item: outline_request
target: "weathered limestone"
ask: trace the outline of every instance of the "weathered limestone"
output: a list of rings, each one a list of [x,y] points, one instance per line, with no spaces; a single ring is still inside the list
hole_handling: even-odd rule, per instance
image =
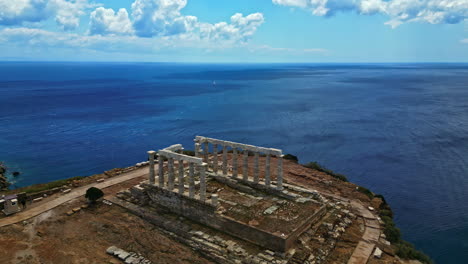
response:
[[[282,155],[278,157],[278,162],[277,179],[277,190],[282,190],[283,188],[283,156],[285,155]]]
[[[216,174],[218,171],[218,146],[217,144],[213,144],[213,156],[214,154],[213,163],[213,170]]]
[[[185,193],[184,192],[184,169],[183,160],[179,160],[178,163],[179,168],[178,183],[178,192],[181,194]]]
[[[246,181],[248,180],[248,150],[244,150],[243,161],[243,180]]]
[[[260,147],[216,139],[198,136],[193,140],[197,143],[195,145],[196,153],[198,153],[198,147],[203,143],[205,147],[204,158],[208,163],[208,143],[213,144],[213,163],[210,163],[214,173],[218,174],[218,154],[217,145],[223,145],[223,152],[222,173],[224,177],[228,175],[227,147],[231,147],[233,151],[232,158],[232,177],[238,179],[238,157],[240,150],[243,154],[242,179],[248,181],[249,177],[248,172],[248,156],[249,152],[254,152],[254,172],[253,179],[254,183],[259,183],[259,155],[262,153],[266,155],[265,164],[265,170],[264,181],[266,186],[270,187],[272,182],[271,175],[271,157],[276,157],[278,160],[277,168],[276,187],[277,190],[283,190],[283,165],[282,157],[283,159],[282,151],[278,149]]]
[[[199,164],[200,182],[200,200],[204,202],[206,199],[206,168],[207,164],[205,163],[204,163],[200,165]]]
[[[264,179],[266,187],[271,185],[270,168],[270,154],[267,154],[266,156],[265,173]]]
[[[218,207],[218,196],[217,194],[213,194],[211,197],[212,205],[216,207],[217,205]]]
[[[194,198],[195,192],[194,172],[194,165],[193,163],[189,163],[189,196],[190,198]]]
[[[223,175],[226,176],[227,176],[227,164],[228,166],[227,157],[227,145],[223,145],[223,166],[222,171],[223,169]]]
[[[162,155],[159,155],[158,160],[158,170],[159,186],[160,188],[164,188],[164,176],[163,165],[164,159]]]
[[[156,183],[155,182],[155,175],[154,164],[155,164],[154,160],[156,152],[151,150],[152,151],[148,151],[150,165],[149,168],[149,182],[152,184]]]
[[[173,190],[174,188],[174,179],[175,175],[174,174],[174,160],[171,156],[168,160],[168,188],[169,190]]]
[[[199,158],[200,157],[200,153],[201,147],[199,143],[195,143],[195,151],[194,149],[195,153],[195,157]]]
[[[204,160],[207,164],[209,161],[208,162],[209,147],[208,142],[205,142],[204,145],[204,150],[203,152],[204,156]]]
[[[232,161],[233,159],[233,166],[232,164],[233,169],[232,176],[233,178],[237,178],[238,174],[238,153],[237,148],[234,148],[233,151],[233,156]]]

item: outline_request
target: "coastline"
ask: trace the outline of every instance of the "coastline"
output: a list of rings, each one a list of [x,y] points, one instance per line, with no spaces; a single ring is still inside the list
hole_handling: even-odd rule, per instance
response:
[[[382,195],[378,195],[363,187],[348,182],[345,176],[334,172],[321,166],[317,162],[312,162],[305,164],[299,164],[297,157],[291,155],[287,155],[286,159],[301,166],[307,170],[315,170],[320,177],[319,182],[323,183],[328,187],[336,185],[340,187],[344,186],[351,191],[346,195],[348,199],[351,197],[362,202],[366,207],[371,208],[377,212],[379,217],[378,219],[383,227],[384,240],[385,239],[392,243],[392,248],[384,252],[391,252],[402,259],[416,259],[424,263],[432,263],[429,257],[422,252],[415,249],[413,245],[401,239],[401,233],[393,221],[393,213],[391,208]],[[64,190],[78,188],[94,182],[114,177],[146,166],[146,163],[138,163],[137,165],[125,168],[117,168],[98,174],[82,177],[76,177],[40,184],[36,184],[2,192],[2,194],[24,193],[27,194],[29,202],[38,197],[45,197],[59,193]],[[307,181],[313,181],[313,179],[307,179]],[[331,182],[330,178],[334,179]]]

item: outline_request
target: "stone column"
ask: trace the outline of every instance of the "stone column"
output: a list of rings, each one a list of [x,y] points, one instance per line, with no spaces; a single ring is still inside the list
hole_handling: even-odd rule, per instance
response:
[[[183,194],[184,192],[184,169],[183,160],[179,160],[178,163],[179,168],[178,183],[178,190],[179,194]]]
[[[208,158],[209,150],[208,142],[204,142],[204,158],[206,163],[210,163],[209,162]]]
[[[283,190],[283,159],[283,155],[279,155],[281,156],[278,156],[278,163],[277,180],[277,190]]]
[[[203,163],[205,164],[203,164],[199,166],[200,178],[200,200],[204,202],[206,199],[206,170],[207,164]]]
[[[195,157],[200,157],[200,147],[201,147],[199,143],[195,143]]]
[[[190,198],[194,198],[195,191],[194,172],[194,165],[191,161],[189,164],[189,196]]]
[[[257,151],[255,152],[254,161],[254,183],[258,183],[259,181],[259,152]]]
[[[265,185],[269,187],[271,183],[270,172],[270,157],[271,157],[269,153],[266,156],[265,174],[265,180],[264,178],[265,184]]]
[[[174,187],[174,160],[173,158],[169,158],[168,161],[168,172],[169,170],[168,177],[168,190],[173,191]]]
[[[213,194],[211,197],[212,205],[216,207],[218,206],[218,196],[217,194]]]
[[[228,172],[227,174],[227,168],[228,164],[227,159],[227,145],[223,145],[223,166],[222,171],[223,169],[223,175],[226,176],[227,176]]]
[[[213,170],[216,175],[218,171],[218,146],[217,144],[213,144],[213,156],[214,154],[213,161]]]
[[[159,186],[160,188],[164,188],[164,173],[163,169],[164,161],[164,157],[161,155],[159,155],[158,160],[158,170],[159,182]]]
[[[149,182],[150,184],[154,184],[155,182],[155,172],[154,168],[155,162],[154,163],[155,153],[157,152],[153,151],[148,151],[149,159]]]
[[[233,159],[232,157],[233,163],[233,169],[232,176],[233,178],[237,178],[238,174],[238,152],[236,147],[234,147],[233,150]]]
[[[248,181],[248,150],[244,150],[243,161],[243,179],[244,181]]]

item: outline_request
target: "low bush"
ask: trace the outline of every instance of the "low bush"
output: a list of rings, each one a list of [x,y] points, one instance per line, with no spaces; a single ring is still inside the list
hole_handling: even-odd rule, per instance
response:
[[[76,180],[79,180],[85,178],[82,176],[78,176],[72,178],[64,179],[42,184],[33,185],[28,187],[22,188],[20,190],[29,194],[43,191],[48,190],[68,184]]]
[[[333,177],[345,182],[347,182],[348,181],[346,177],[347,176],[341,175],[343,174],[336,173],[333,171],[323,167],[318,163],[316,162],[309,162],[309,163],[302,165],[305,167],[317,170],[328,174]]]
[[[287,154],[283,156],[283,159],[290,160],[296,163],[298,163],[298,161],[299,161],[297,156],[291,154]]]
[[[96,201],[104,196],[104,193],[100,189],[95,187],[91,187],[86,191],[85,198],[87,198],[91,203],[95,203]]]
[[[182,154],[190,156],[195,156],[195,152],[192,150],[183,150]]]
[[[415,259],[428,264],[432,263],[432,261],[428,256],[421,252],[415,249],[413,245],[411,243],[404,241],[402,241],[396,245],[397,250],[396,253],[400,258],[405,259]]]
[[[357,192],[358,191],[366,195],[371,199],[374,197],[374,194],[368,189],[364,187],[358,186],[357,188]]]

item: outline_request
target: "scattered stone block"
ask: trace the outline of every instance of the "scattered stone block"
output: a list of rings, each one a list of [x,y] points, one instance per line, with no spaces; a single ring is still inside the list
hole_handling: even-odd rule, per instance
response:
[[[111,254],[109,255],[114,255],[114,253],[116,250],[120,250],[116,247],[114,246],[110,246],[112,247],[107,248],[106,253]]]
[[[71,189],[66,189],[61,192],[63,193],[67,193],[71,192]]]
[[[69,216],[73,215],[74,213],[72,210],[70,212],[69,210],[66,214]]]
[[[73,208],[72,211],[76,213],[77,212],[81,210],[81,208],[79,207],[75,208]]]
[[[89,205],[88,204],[84,204],[80,206],[82,207],[80,208],[85,209],[89,207]]]
[[[382,255],[383,251],[382,253],[382,250],[377,247],[376,247],[374,251],[374,256],[375,258],[379,258],[380,259]]]
[[[263,214],[268,215],[269,215],[275,212],[279,207],[275,205],[272,206],[266,209],[263,213]]]
[[[38,202],[43,200],[43,197],[40,197],[33,199],[33,202]]]
[[[100,182],[98,183],[103,182],[106,180],[104,179],[100,178],[102,179],[97,179],[96,182]]]

